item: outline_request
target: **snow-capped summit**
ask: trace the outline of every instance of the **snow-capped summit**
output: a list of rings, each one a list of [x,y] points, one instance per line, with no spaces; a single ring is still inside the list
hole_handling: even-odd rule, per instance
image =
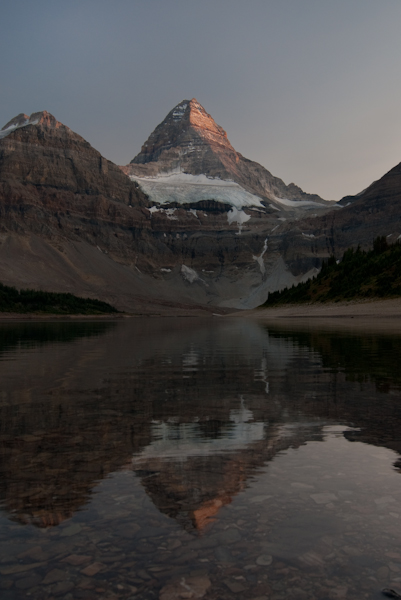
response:
[[[179,172],[192,176],[205,176],[209,179],[234,183],[241,187],[246,193],[251,194],[258,199],[252,205],[259,206],[260,200],[276,203],[285,200],[324,203],[319,196],[307,194],[294,184],[286,186],[282,180],[274,176],[262,166],[245,158],[233,148],[224,129],[216,123],[197,100],[194,98],[190,100],[184,100],[175,106],[155,129],[142,147],[140,153],[122,170],[142,185],[142,180],[151,199],[152,195],[144,178],[164,177],[160,184],[164,187],[166,174]],[[156,193],[157,181],[152,181],[152,189]],[[213,197],[219,201],[223,200]]]
[[[41,111],[33,113],[29,116],[23,113],[19,114],[8,122],[0,131],[0,139],[7,137],[11,133],[16,130],[31,125],[41,125],[47,128],[56,128],[61,127],[67,128],[59,122],[57,120],[54,116],[47,111]]]
[[[29,116],[23,113],[21,113],[15,117],[8,122],[0,131],[0,139],[5,137],[17,129],[29,125],[33,125],[38,123],[37,115],[40,113],[35,113]]]

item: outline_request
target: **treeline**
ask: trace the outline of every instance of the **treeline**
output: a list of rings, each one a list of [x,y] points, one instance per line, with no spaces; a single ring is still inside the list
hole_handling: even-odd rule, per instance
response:
[[[322,268],[318,275],[307,281],[283,290],[270,293],[268,299],[262,306],[270,306],[282,304],[343,301],[354,299],[379,298],[397,297],[401,295],[401,245],[399,241],[391,245],[387,243],[386,236],[375,238],[372,251],[362,251],[360,247],[347,249],[341,260],[337,262],[334,256],[323,262]]]
[[[28,289],[19,291],[14,287],[6,286],[0,283],[0,312],[25,313],[75,314],[92,315],[101,314],[118,313],[117,309],[107,303],[95,299],[81,298],[69,293],[56,293],[32,290]]]

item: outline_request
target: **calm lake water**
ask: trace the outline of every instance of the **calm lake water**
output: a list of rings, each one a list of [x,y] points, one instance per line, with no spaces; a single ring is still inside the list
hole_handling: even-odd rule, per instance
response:
[[[300,323],[264,325],[242,319],[138,319],[109,322],[1,323],[0,329],[0,600],[38,599],[149,599],[174,600],[183,598],[273,600],[380,599],[382,588],[401,588],[401,336],[388,333],[362,333],[304,326]]]

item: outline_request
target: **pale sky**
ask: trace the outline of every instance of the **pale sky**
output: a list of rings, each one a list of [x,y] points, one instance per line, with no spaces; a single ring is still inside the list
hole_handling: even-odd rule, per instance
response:
[[[60,121],[81,135],[106,157],[118,164],[126,164],[136,155],[151,132],[179,101],[195,97],[225,130],[232,145],[245,156],[260,163],[287,183],[294,182],[308,192],[338,200],[344,195],[357,193],[401,161],[401,0],[67,0],[2,0],[0,7],[1,26],[0,47],[0,128],[16,114],[48,110]]]

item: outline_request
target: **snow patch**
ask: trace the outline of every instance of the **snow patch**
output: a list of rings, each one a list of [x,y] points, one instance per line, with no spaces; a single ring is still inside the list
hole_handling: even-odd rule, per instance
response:
[[[290,207],[294,208],[303,207],[313,207],[320,206],[324,207],[325,205],[314,201],[308,200],[304,200],[300,201],[290,200],[285,198],[281,198],[275,197],[274,200],[280,204]]]
[[[315,235],[313,234],[306,234],[302,232],[302,236],[303,236],[307,238],[315,238]]]
[[[188,105],[187,102],[176,107],[172,115],[174,121],[178,121],[182,119],[183,116]]]
[[[158,212],[164,213],[168,219],[173,220],[178,220],[178,217],[174,216],[174,212],[178,209],[174,208],[165,209],[161,208],[157,208],[156,206],[152,206],[152,207],[147,209],[151,214],[151,215]]]
[[[39,119],[32,120],[29,118],[22,123],[20,124],[13,124],[8,127],[5,129],[0,130],[0,139],[4,138],[17,129],[24,127],[28,125],[35,125],[39,123]]]
[[[206,285],[207,285],[205,281],[201,278],[199,276],[197,272],[193,269],[183,264],[181,267],[181,273],[184,279],[190,283],[192,284],[196,281],[200,281]]]
[[[251,216],[247,214],[242,210],[239,210],[235,207],[233,207],[227,214],[228,223],[231,224],[235,222],[238,224],[239,232],[238,230],[238,235],[240,235],[242,230],[242,227],[244,223],[250,220]]]

